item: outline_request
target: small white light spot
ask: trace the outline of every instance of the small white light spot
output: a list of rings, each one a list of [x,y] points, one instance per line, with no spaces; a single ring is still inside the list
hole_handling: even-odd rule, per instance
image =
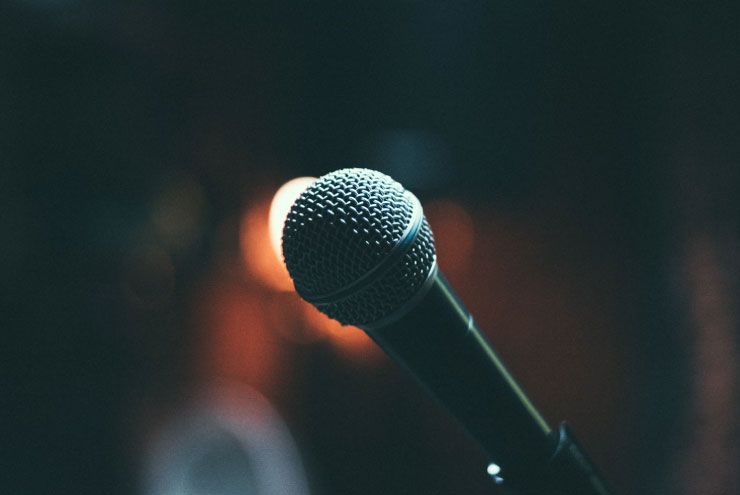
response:
[[[501,471],[501,470],[500,466],[494,463],[490,463],[487,468],[487,473],[492,476],[494,476],[498,475]]]

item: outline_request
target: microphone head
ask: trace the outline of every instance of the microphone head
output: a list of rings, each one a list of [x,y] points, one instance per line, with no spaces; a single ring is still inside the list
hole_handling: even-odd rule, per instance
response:
[[[416,197],[387,175],[367,169],[352,168],[336,171],[321,177],[306,189],[292,205],[283,229],[282,246],[285,263],[299,295],[324,313],[344,324],[363,326],[371,326],[393,315],[418,293],[436,270],[436,258],[433,236]]]

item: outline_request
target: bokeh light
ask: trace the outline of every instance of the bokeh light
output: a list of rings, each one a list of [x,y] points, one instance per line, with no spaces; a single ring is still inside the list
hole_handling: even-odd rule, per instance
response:
[[[435,240],[435,245],[439,262],[446,275],[454,281],[458,277],[466,273],[472,259],[472,254],[475,242],[475,231],[472,217],[462,205],[450,199],[438,199],[425,203],[424,211],[432,229]]]
[[[264,196],[245,211],[240,224],[240,244],[242,261],[248,272],[248,280],[255,278],[272,293],[258,292],[260,299],[259,307],[277,335],[294,343],[307,344],[328,339],[338,352],[353,361],[373,362],[380,352],[369,337],[362,331],[353,327],[345,327],[321,313],[310,304],[300,299],[294,291],[294,287],[283,261],[281,241],[284,222],[294,201],[317,178],[313,177],[298,177],[287,182],[278,189],[268,203]]]
[[[201,297],[201,316],[204,320],[204,341],[202,345],[203,357],[200,370],[206,378],[228,378],[245,381],[260,390],[271,390],[282,375],[282,353],[284,349],[268,327],[261,299],[259,294],[245,291],[238,284],[222,284]]]
[[[341,353],[349,357],[354,361],[358,361],[370,363],[375,361],[381,354],[379,349],[365,332],[355,327],[349,326],[345,326],[323,314],[310,304],[306,302],[302,305],[303,311],[303,319],[306,325],[317,330],[328,337]]]
[[[292,204],[302,191],[316,179],[312,177],[300,177],[289,181],[279,188],[270,200],[263,197],[246,210],[242,218],[240,228],[240,244],[243,263],[249,272],[270,289],[283,292],[293,291],[293,286],[282,259],[281,237],[283,225]]]
[[[188,250],[201,234],[206,216],[207,204],[201,184],[191,176],[186,174],[180,174],[165,185],[152,206],[151,221],[159,239],[169,250],[176,254],[180,254]]]
[[[317,179],[314,177],[298,177],[287,182],[280,187],[275,194],[270,205],[268,225],[271,245],[278,260],[282,263],[282,232],[285,221],[292,205],[301,193],[311,184]]]

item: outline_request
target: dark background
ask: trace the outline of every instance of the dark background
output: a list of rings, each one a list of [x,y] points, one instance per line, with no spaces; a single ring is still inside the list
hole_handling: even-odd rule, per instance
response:
[[[306,326],[305,319],[274,319],[299,303],[292,294],[274,292],[241,264],[260,255],[244,243],[246,216],[259,211],[282,181],[354,165],[385,170],[414,191],[430,209],[430,221],[440,244],[440,262],[495,345],[552,423],[568,418],[618,493],[736,493],[740,487],[738,284],[740,188],[740,14],[732,4],[623,2],[611,6],[573,2],[304,2],[260,5],[247,2],[118,2],[14,0],[0,6],[0,261],[4,342],[3,447],[11,463],[2,465],[5,493],[137,493],[145,439],[205,381],[220,377],[256,387],[273,403],[294,435],[316,493],[496,493],[484,471],[487,460],[450,420],[391,363],[363,343],[342,347],[326,339],[281,340],[269,329]],[[462,232],[445,205],[453,205],[470,228]],[[230,314],[243,323],[224,331],[219,314]],[[467,251],[457,249],[462,233],[474,240]]]

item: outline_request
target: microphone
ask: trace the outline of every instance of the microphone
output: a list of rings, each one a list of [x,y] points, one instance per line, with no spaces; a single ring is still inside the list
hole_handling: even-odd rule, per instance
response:
[[[451,412],[498,466],[491,471],[498,483],[503,482],[521,493],[548,493],[606,495],[610,492],[565,423],[556,430],[551,428],[517,383],[438,269],[433,236],[418,199],[387,175],[367,169],[352,168],[335,171],[319,178],[304,191],[292,205],[283,229],[282,244],[285,263],[298,295],[341,324],[359,326],[396,361],[405,367]]]

